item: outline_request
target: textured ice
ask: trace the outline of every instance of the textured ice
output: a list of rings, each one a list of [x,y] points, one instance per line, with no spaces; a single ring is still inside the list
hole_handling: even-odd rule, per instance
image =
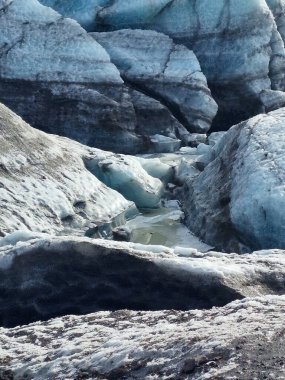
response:
[[[236,301],[222,308],[214,308],[210,310],[178,311],[131,311],[127,310],[114,312],[106,311],[84,316],[67,316],[11,329],[0,328],[0,359],[2,363],[0,372],[14,378],[53,379],[58,380],[84,377],[90,379],[123,377],[127,380],[156,379],[165,379],[181,377],[187,379],[200,380],[219,379],[261,379],[266,373],[270,379],[281,379],[285,376],[283,339],[285,296],[267,296]]]
[[[0,239],[0,247],[12,246],[16,245],[20,242],[25,242],[31,240],[47,237],[49,236],[46,234],[24,230],[23,231],[17,230],[19,231],[16,231],[6,235],[5,237]]]
[[[233,251],[240,251],[248,249],[285,248],[285,189],[284,185],[285,181],[285,144],[284,135],[285,109],[282,108],[266,115],[260,115],[253,118],[232,128],[214,147],[212,161],[200,176],[193,181],[187,181],[185,196],[185,209],[189,216],[188,225],[210,244],[214,244],[217,248]]]
[[[3,0],[0,3],[1,16],[0,31],[0,101],[22,117],[33,126],[46,132],[53,133],[70,137],[84,144],[110,150],[131,153],[140,151],[142,144],[142,138],[135,133],[136,121],[136,115],[127,89],[124,85],[118,70],[111,62],[108,54],[76,21],[64,18],[58,13],[34,0],[12,0],[7,2]]]
[[[123,1],[115,0],[97,12],[98,29],[109,30],[128,28],[153,29],[166,34],[173,38],[176,42],[183,43],[194,51],[198,58],[203,71],[207,78],[214,97],[219,105],[219,116],[215,121],[216,128],[228,127],[237,122],[254,115],[261,111],[260,94],[262,90],[277,89],[284,89],[284,46],[280,34],[284,36],[284,2],[269,0],[269,4],[275,15],[276,22],[265,0],[247,0],[231,1],[223,0],[213,1],[203,0],[198,2],[194,0],[186,1],[175,0],[171,1]]]
[[[152,41],[153,48],[158,54],[157,63],[167,65],[155,87],[161,90],[158,95],[152,88],[149,94],[142,90],[134,88],[130,83],[124,83],[117,68],[111,62],[107,51],[75,21],[63,17],[52,9],[42,5],[35,0],[13,0],[6,2],[2,0],[0,7],[4,11],[0,27],[0,101],[22,117],[33,126],[46,132],[67,136],[84,144],[116,152],[132,154],[174,149],[177,144],[176,139],[187,142],[188,133],[184,126],[184,118],[179,115],[180,110],[186,117],[185,125],[190,123],[194,129],[208,129],[216,112],[216,107],[194,53],[173,43],[169,37],[153,32],[146,32],[156,34],[156,41]],[[71,12],[88,14],[93,3],[83,4],[57,1],[54,5],[55,9],[67,9]],[[175,140],[168,144],[159,144],[150,137],[157,134],[166,136]],[[152,70],[153,57],[147,54],[141,62]],[[134,46],[130,46],[130,52],[134,60],[142,58],[142,54],[138,54]],[[147,52],[149,37],[145,44],[141,42],[141,52]],[[161,99],[159,95],[164,92],[166,96]],[[133,45],[138,41],[134,34]],[[167,64],[167,55],[171,55]],[[165,46],[164,50],[156,47]]]
[[[285,40],[285,1],[283,0],[266,0],[268,5],[272,11],[277,25],[278,30],[284,42]]]
[[[170,182],[170,187],[173,180],[176,184],[183,185],[187,181],[191,179],[191,181],[200,174],[201,170],[205,168],[213,158],[215,153],[213,148],[217,142],[221,139],[225,132],[220,132],[209,135],[210,136],[202,139],[206,143],[197,143],[197,147],[188,147],[190,146],[182,147],[180,150],[173,153],[153,154],[143,155],[144,159],[147,157],[146,162],[149,162],[149,166],[156,162],[160,162],[161,165],[171,168],[174,175],[168,177],[168,182]],[[142,166],[144,166],[144,161],[142,161]],[[152,175],[156,176],[154,171]],[[203,134],[198,136],[204,136]]]
[[[215,121],[215,128],[228,127],[235,123],[262,112],[263,106],[260,97],[262,90],[284,90],[285,86],[284,75],[285,66],[284,61],[285,53],[283,40],[285,39],[285,11],[284,0],[249,0],[232,1],[224,0],[213,1],[203,0],[197,2],[193,0],[186,1],[154,0],[140,1],[116,0],[112,2],[105,0],[101,8],[97,7],[95,30],[102,31],[128,28],[135,29],[150,29],[165,33],[179,43],[183,43],[194,51],[198,58],[213,94],[219,105],[219,114]],[[57,2],[63,15],[68,14],[69,10],[64,0]],[[73,15],[79,22],[80,12]],[[74,3],[71,8],[76,9],[78,5]]]
[[[154,155],[148,156],[147,154],[147,158],[137,156],[136,158],[147,173],[151,176],[159,179],[163,181],[164,182],[168,182],[173,179],[174,175],[174,169],[172,164],[162,162],[159,158]]]
[[[169,107],[172,112],[190,131],[199,133],[207,131],[210,127],[211,123],[217,112],[217,106],[212,97],[207,85],[207,81],[201,70],[200,65],[195,55],[192,51],[181,45],[177,45],[167,36],[153,31],[139,30],[120,30],[120,31],[108,33],[92,33],[92,35],[107,51],[110,55],[112,61],[118,68],[122,76],[127,82],[132,84],[146,93],[156,98]]]
[[[10,0],[8,6],[6,1],[2,0],[0,8],[5,8],[5,17],[1,18],[0,46],[2,51],[1,66],[1,79],[6,78],[14,79],[62,82],[73,82],[82,83],[90,81],[92,83],[104,83],[108,81],[112,83],[122,83],[118,70],[110,61],[108,54],[96,41],[91,39],[79,25],[73,21],[64,19],[57,13],[50,8],[45,7],[35,0]]]

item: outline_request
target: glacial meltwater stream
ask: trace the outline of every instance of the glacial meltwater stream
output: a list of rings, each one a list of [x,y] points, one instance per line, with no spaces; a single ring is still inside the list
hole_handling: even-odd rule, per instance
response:
[[[184,216],[182,211],[178,209],[161,207],[157,209],[147,209],[141,210],[141,214],[133,219],[127,222],[126,226],[131,232],[131,242],[147,245],[161,245],[172,248],[173,247],[190,247],[198,250],[201,252],[206,252],[212,248],[198,239],[196,236],[192,234],[182,222],[183,216]]]

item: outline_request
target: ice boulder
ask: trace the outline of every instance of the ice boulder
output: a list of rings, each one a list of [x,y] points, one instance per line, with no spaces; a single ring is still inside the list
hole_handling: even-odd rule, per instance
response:
[[[163,104],[167,106],[179,121],[192,132],[207,132],[217,111],[217,106],[211,95],[206,79],[201,70],[200,65],[194,53],[184,46],[175,44],[172,39],[165,35],[154,31],[138,30],[121,30],[108,33],[93,33],[91,34],[106,50],[109,54],[113,63],[117,66],[120,71],[122,78],[129,84],[158,100]]]
[[[107,186],[123,194],[125,198],[134,202],[138,208],[153,208],[158,207],[164,191],[164,187],[162,182],[159,178],[149,175],[141,163],[137,158],[129,156],[125,156],[97,150],[93,150],[87,155],[85,155],[85,162],[86,168]]]
[[[199,176],[192,180],[186,181],[184,192],[184,207],[187,214],[187,223],[190,228],[207,242],[221,250],[240,252],[244,250],[271,248],[285,248],[285,136],[284,132],[285,118],[285,107],[265,115],[259,115],[230,129],[214,147],[212,153],[212,161]]]

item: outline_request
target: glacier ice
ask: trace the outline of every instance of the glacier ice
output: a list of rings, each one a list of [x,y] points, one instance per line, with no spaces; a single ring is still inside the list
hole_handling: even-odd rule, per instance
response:
[[[201,70],[200,65],[194,53],[184,46],[175,44],[172,39],[165,35],[154,31],[138,30],[122,30],[118,31],[105,33],[90,33],[107,51],[110,55],[112,62],[117,66],[120,71],[122,78],[128,83],[157,99],[168,107],[176,117],[189,131],[202,133],[207,131],[210,127],[213,119],[217,112],[217,106],[212,97],[207,85],[207,81]]]
[[[188,215],[187,222],[191,229],[210,244],[217,248],[232,252],[254,249],[279,248],[285,248],[285,189],[284,185],[285,161],[285,144],[284,137],[285,109],[281,108],[266,115],[259,115],[231,128],[217,143],[212,149],[211,162],[199,176],[186,182],[183,199],[185,211]]]
[[[272,11],[273,15],[274,15],[278,30],[284,42],[285,40],[285,1],[283,0],[266,0],[268,5]]]
[[[78,0],[64,0],[60,1],[56,0],[39,0],[42,4],[48,7],[52,7],[54,9],[58,12],[69,18],[75,19],[88,31],[93,31],[96,27],[96,16],[99,9],[106,4],[106,0],[90,0],[86,1]]]
[[[284,60],[285,54],[283,41],[284,35],[284,2],[280,0],[268,0],[269,8],[265,0],[242,0],[236,1],[220,0],[210,2],[206,0],[194,1],[168,0],[134,1],[116,0],[110,3],[106,1],[96,15],[96,25],[94,30],[101,31],[109,31],[127,28],[138,29],[152,29],[167,34],[177,43],[182,43],[194,51],[197,56],[215,99],[219,105],[218,118],[215,119],[215,128],[227,128],[235,123],[261,112],[260,93],[264,90],[284,90]]]
[[[107,51],[77,23],[69,18],[64,18],[51,8],[46,7],[35,0],[12,0],[2,5],[4,14],[0,27],[0,101],[17,113],[33,126],[50,133],[60,134],[74,139],[84,144],[122,153],[134,154],[160,150],[172,150],[172,144],[159,144],[150,137],[157,134],[186,142],[189,134],[185,128],[190,123],[191,128],[198,131],[208,129],[216,112],[216,105],[212,98],[206,82],[194,53],[173,43],[167,36],[153,32],[158,40],[153,42],[153,48],[157,50],[160,63],[171,53],[167,69],[155,89],[160,88],[159,94],[151,90],[147,95],[144,90],[135,88],[128,81],[124,82],[119,71],[111,61]],[[53,8],[62,10],[67,6],[70,12],[80,13],[85,6],[77,3],[55,2]],[[152,57],[148,56],[141,63],[148,61],[148,67],[152,70]],[[141,53],[137,58],[135,50],[130,47],[133,59],[142,58]],[[127,38],[134,43],[138,40],[135,34]],[[156,49],[156,44],[165,44],[165,49]],[[165,95],[161,97],[163,86],[167,84]],[[90,3],[86,7],[84,15],[89,12]],[[146,45],[141,43],[141,51],[146,50]],[[191,60],[191,67],[182,63]]]
[[[126,219],[137,212],[134,203],[126,200],[122,195],[106,186],[85,167],[85,160],[89,155],[102,157],[109,154],[95,149],[89,148],[67,139],[43,133],[32,128],[16,115],[4,106],[0,104],[0,141],[1,145],[0,158],[0,202],[1,206],[0,225],[0,232],[2,237],[9,233],[16,231],[26,231],[52,233],[62,233],[70,230],[75,234],[84,234],[90,229],[100,233],[100,226],[109,226],[124,223]],[[136,175],[141,177],[146,176],[151,184],[151,178],[136,160]],[[124,164],[130,159],[121,156],[121,173],[127,172],[131,167]],[[153,178],[154,183],[159,187],[160,180]],[[142,179],[139,186],[145,186]]]
[[[2,53],[1,64],[1,79],[16,79],[36,81],[69,82],[103,84],[107,81],[118,85],[122,83],[118,70],[110,61],[110,58],[102,46],[90,38],[84,30],[72,20],[63,19],[60,15],[50,8],[45,7],[35,0],[13,0],[5,7],[5,16],[1,20],[1,30],[0,41]]]
[[[115,151],[116,147],[123,152],[133,153],[139,151],[142,146],[142,138],[135,133],[136,121],[135,111],[129,95],[118,70],[110,61],[110,57],[101,45],[91,38],[83,28],[73,20],[64,18],[58,13],[34,0],[13,0],[0,2],[0,9],[2,13],[0,28],[0,101],[17,113],[33,126],[50,133],[54,133],[70,137],[85,144]]]
[[[158,207],[161,198],[163,194],[164,188],[163,183],[158,179],[148,174],[137,159],[129,156],[115,155],[112,153],[97,151],[94,156],[92,154],[85,158],[85,164],[89,171],[92,173],[107,186],[123,194],[125,198],[134,202],[139,208],[153,208]]]

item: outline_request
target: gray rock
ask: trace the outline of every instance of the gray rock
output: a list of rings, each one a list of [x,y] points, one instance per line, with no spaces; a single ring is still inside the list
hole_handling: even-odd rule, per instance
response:
[[[284,214],[285,204],[285,193],[284,189],[285,177],[285,139],[283,129],[285,118],[285,109],[282,108],[267,115],[260,115],[231,128],[213,148],[212,161],[200,175],[193,180],[186,181],[184,192],[184,208],[187,214],[187,225],[208,243],[214,246],[218,249],[233,252],[242,252],[243,250],[285,247],[285,218]]]
[[[173,40],[167,36],[153,31],[133,30],[119,30],[121,31],[106,33],[93,33],[91,34],[107,51],[110,55],[112,61],[119,69],[122,77],[126,82],[136,86],[136,88],[156,99],[168,107],[174,116],[191,132],[205,133],[209,129],[217,111],[217,106],[211,96],[205,76],[202,74],[200,66],[195,54],[184,46],[174,44]]]
[[[138,312],[130,311],[102,312],[81,317],[68,316],[26,326],[0,330],[1,351],[0,356],[1,365],[0,376],[5,379],[20,378],[40,380],[82,379],[116,379],[123,378],[129,380],[154,379],[183,379],[194,380],[219,379],[223,380],[232,379],[246,380],[251,379],[281,379],[285,377],[284,348],[284,317],[285,297],[271,297],[253,298],[234,302],[223,308],[216,308],[206,311],[176,311]]]

